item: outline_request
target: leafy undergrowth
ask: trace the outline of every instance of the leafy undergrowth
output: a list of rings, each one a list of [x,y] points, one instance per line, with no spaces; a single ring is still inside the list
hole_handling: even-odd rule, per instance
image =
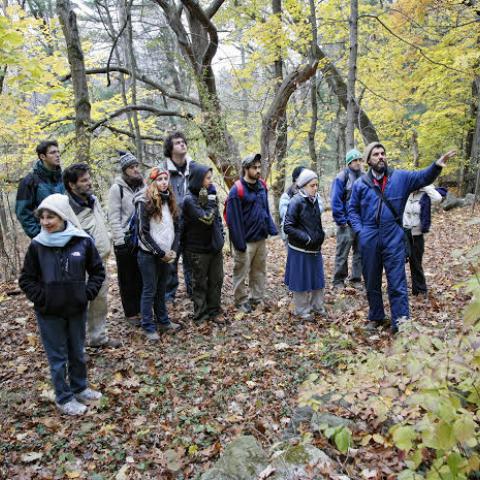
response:
[[[32,309],[15,283],[0,286],[0,306],[2,347],[0,357],[0,422],[0,478],[119,478],[196,478],[216,460],[226,444],[238,434],[252,433],[265,447],[277,442],[290,423],[303,384],[313,373],[323,380],[322,387],[316,382],[316,388],[334,391],[349,387],[345,379],[353,362],[362,357],[374,358],[375,352],[391,352],[392,341],[388,331],[370,338],[361,331],[368,307],[363,294],[349,288],[340,294],[332,292],[328,282],[326,294],[328,318],[314,324],[297,322],[289,314],[289,297],[283,285],[285,250],[280,240],[269,240],[267,306],[249,315],[238,314],[231,305],[231,259],[227,255],[224,294],[226,325],[194,326],[190,319],[191,307],[182,290],[170,317],[185,326],[177,336],[163,337],[158,344],[146,343],[140,331],[123,322],[114,272],[111,277],[109,324],[109,334],[124,341],[124,347],[114,350],[90,351],[89,378],[92,385],[104,393],[105,398],[80,419],[59,416],[52,402],[47,363],[38,336]],[[385,386],[375,377],[351,386],[349,410],[331,403],[332,413],[354,418],[360,422],[362,434],[354,434],[354,448],[343,456],[320,434],[313,436],[314,443],[342,461],[346,473],[355,478],[395,478],[406,466],[407,455],[395,447],[385,421],[392,411],[397,422],[414,417],[415,409],[406,401],[412,387],[407,380]],[[467,250],[479,236],[479,226],[468,224],[468,211],[435,214],[433,232],[428,236],[425,263],[432,299],[427,302],[413,302],[412,316],[421,328],[442,332],[460,329],[461,312],[469,300],[464,291],[453,287],[470,275],[460,255],[451,255],[454,249]],[[327,274],[332,272],[335,242],[332,237],[325,240],[324,251]],[[361,409],[362,399],[377,398],[373,405]],[[389,367],[379,364],[379,372]]]

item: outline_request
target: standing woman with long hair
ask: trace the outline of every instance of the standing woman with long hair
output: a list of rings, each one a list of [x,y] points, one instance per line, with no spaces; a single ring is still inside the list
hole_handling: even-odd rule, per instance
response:
[[[296,182],[299,190],[290,201],[284,223],[284,230],[288,237],[288,253],[285,277],[285,283],[293,293],[294,307],[294,314],[303,320],[311,320],[314,314],[324,314],[324,289],[325,283],[321,247],[325,236],[322,225],[321,216],[321,209],[318,198],[318,175],[311,170],[304,169],[300,174]]]
[[[179,245],[178,209],[169,180],[169,173],[166,168],[154,167],[149,173],[147,180],[147,187],[135,195],[134,203],[137,210],[139,226],[139,240],[138,263],[142,277],[143,285],[141,300],[141,324],[146,336],[150,340],[159,340],[159,335],[157,331],[173,333],[180,329],[180,325],[170,321],[165,302],[165,294],[168,277],[168,264],[175,261]]]

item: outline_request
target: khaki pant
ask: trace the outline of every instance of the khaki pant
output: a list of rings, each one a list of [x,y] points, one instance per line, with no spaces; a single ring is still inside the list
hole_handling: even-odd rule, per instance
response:
[[[261,241],[247,243],[247,248],[245,252],[241,252],[235,249],[233,251],[234,260],[233,277],[233,292],[235,305],[239,305],[245,303],[250,299],[256,301],[261,301],[264,295],[266,276],[266,259],[267,255],[266,244],[266,240],[259,240]],[[246,284],[247,275],[250,294],[249,296]]]
[[[108,310],[107,296],[108,291],[107,261],[108,257],[102,259],[105,269],[105,279],[97,296],[93,301],[89,302],[87,318],[87,345],[94,346],[98,346],[103,344],[107,341],[106,326],[106,321]]]

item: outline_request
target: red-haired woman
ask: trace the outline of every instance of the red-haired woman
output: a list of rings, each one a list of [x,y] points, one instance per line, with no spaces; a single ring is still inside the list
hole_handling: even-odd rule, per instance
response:
[[[141,311],[142,319],[141,324],[146,336],[150,340],[159,340],[159,335],[157,331],[175,333],[181,326],[170,321],[168,315],[165,300],[166,283],[168,278],[168,264],[176,259],[179,243],[178,212],[176,201],[169,182],[169,173],[166,168],[154,167],[149,173],[147,180],[147,187],[134,197],[134,202],[138,213],[139,229],[139,249],[137,259],[142,276],[143,286],[141,300]]]

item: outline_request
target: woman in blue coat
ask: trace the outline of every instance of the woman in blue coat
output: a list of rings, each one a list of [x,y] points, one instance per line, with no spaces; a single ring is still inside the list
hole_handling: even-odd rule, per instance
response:
[[[60,194],[52,194],[42,201],[37,211],[42,231],[32,241],[27,252],[19,281],[20,288],[33,303],[43,345],[47,355],[58,408],[61,412],[70,415],[80,415],[84,413],[88,402],[99,399],[102,395],[98,392],[88,388],[86,364],[84,356],[85,335],[87,314],[87,304],[96,297],[105,278],[105,271],[100,257],[92,239],[88,234],[78,228],[79,224],[69,204],[68,196]]]
[[[316,173],[305,168],[299,176],[296,182],[299,189],[298,193],[290,200],[284,222],[284,230],[288,238],[288,252],[285,276],[285,283],[293,293],[294,307],[294,314],[303,320],[311,320],[314,314],[324,314],[324,283],[323,260],[321,252],[321,247],[325,236],[322,225],[320,208],[317,194],[318,190],[318,177]]]

